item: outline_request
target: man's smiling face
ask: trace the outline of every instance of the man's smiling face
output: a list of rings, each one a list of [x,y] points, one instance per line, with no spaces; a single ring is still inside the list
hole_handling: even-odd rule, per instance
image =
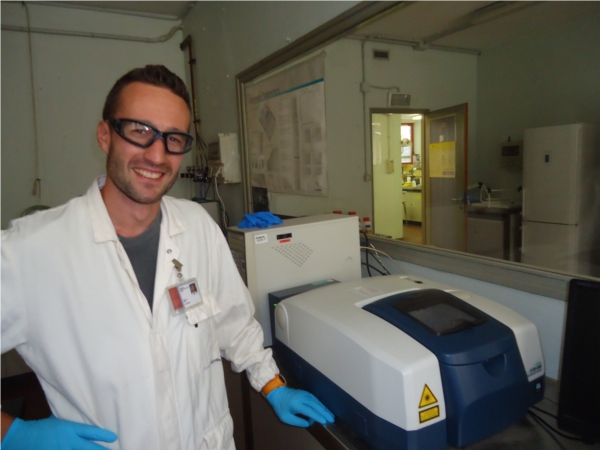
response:
[[[167,154],[164,141],[160,138],[147,148],[141,148],[122,139],[111,126],[104,122],[109,129],[109,138],[100,146],[107,154],[107,183],[113,183],[122,194],[137,203],[152,204],[159,202],[175,183],[183,156]],[[121,93],[118,106],[113,117],[139,120],[152,125],[162,131],[187,131],[189,127],[190,115],[188,107],[183,99],[165,88],[139,82],[135,82],[125,87]]]

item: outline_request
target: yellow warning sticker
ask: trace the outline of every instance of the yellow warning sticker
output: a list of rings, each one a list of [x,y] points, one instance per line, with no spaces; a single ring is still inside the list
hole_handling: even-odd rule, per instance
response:
[[[420,423],[422,423],[440,416],[439,406],[436,406],[419,412],[419,415]]]
[[[420,400],[419,407],[420,408],[437,403],[438,401],[428,386],[425,384],[422,395]]]

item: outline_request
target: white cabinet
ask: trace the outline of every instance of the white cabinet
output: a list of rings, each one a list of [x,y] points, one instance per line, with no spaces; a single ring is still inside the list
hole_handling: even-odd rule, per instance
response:
[[[403,200],[405,208],[406,214],[405,219],[411,222],[415,222],[422,223],[422,194],[420,190],[403,190]]]

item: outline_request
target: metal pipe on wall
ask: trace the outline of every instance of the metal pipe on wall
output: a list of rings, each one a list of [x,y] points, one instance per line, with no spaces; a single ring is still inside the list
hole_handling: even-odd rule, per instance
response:
[[[199,128],[200,120],[198,119],[196,95],[195,84],[194,64],[196,63],[196,59],[193,56],[193,48],[191,35],[189,35],[180,43],[180,48],[183,52],[187,47],[189,60],[188,61],[190,68],[190,74],[192,101],[193,109],[194,125],[197,149],[196,156],[196,166],[201,169],[201,166],[198,162],[198,156],[202,156],[202,149],[206,150],[207,146],[200,136]],[[208,161],[206,160],[206,164],[208,165]],[[204,155],[206,159],[208,156]]]
[[[368,38],[364,38],[361,42],[361,50],[362,78],[361,87],[363,110],[363,120],[364,128],[363,132],[364,140],[364,170],[363,181],[371,181],[372,177],[372,167],[370,171],[369,168],[368,149],[371,148],[368,141],[368,137],[372,134],[370,132],[372,125],[369,119],[368,128],[367,125],[366,96],[367,90],[366,86],[365,55],[365,44]]]
[[[377,36],[370,36],[366,37],[357,35],[348,35],[343,38],[356,40],[383,43],[412,47],[414,49],[420,48],[420,46],[424,45],[423,42],[408,40],[402,40],[393,38]],[[477,55],[481,55],[481,51],[476,49],[470,49],[458,47],[444,46],[431,44],[427,44],[426,49],[461,53]],[[426,50],[423,46],[422,50]]]
[[[30,67],[30,79],[32,103],[33,122],[34,132],[34,166],[35,178],[33,186],[32,194],[37,197],[37,204],[41,206],[41,186],[39,154],[38,131],[37,112],[35,94],[34,72],[33,65],[33,52],[32,45],[29,9],[26,3],[22,2],[26,12],[27,24],[28,46],[28,52]],[[24,215],[28,213],[28,208],[21,214]]]
[[[39,28],[29,28],[20,26],[2,25],[1,30],[6,31],[29,32],[34,33],[56,35],[82,37],[119,40],[140,42],[153,43],[160,43],[168,41],[178,30],[183,30],[183,26],[180,24],[173,27],[167,34],[154,38],[148,38],[132,36],[107,34],[86,32],[71,31],[65,30],[58,30]]]

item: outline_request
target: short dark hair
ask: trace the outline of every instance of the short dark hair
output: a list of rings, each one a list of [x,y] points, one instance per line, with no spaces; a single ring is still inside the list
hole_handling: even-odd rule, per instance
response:
[[[140,82],[166,88],[184,100],[190,108],[190,99],[188,91],[185,84],[181,78],[162,65],[146,65],[145,67],[133,69],[121,77],[114,85],[107,96],[104,106],[102,116],[103,120],[111,119],[117,108],[120,96],[123,89],[128,85],[135,82]]]

